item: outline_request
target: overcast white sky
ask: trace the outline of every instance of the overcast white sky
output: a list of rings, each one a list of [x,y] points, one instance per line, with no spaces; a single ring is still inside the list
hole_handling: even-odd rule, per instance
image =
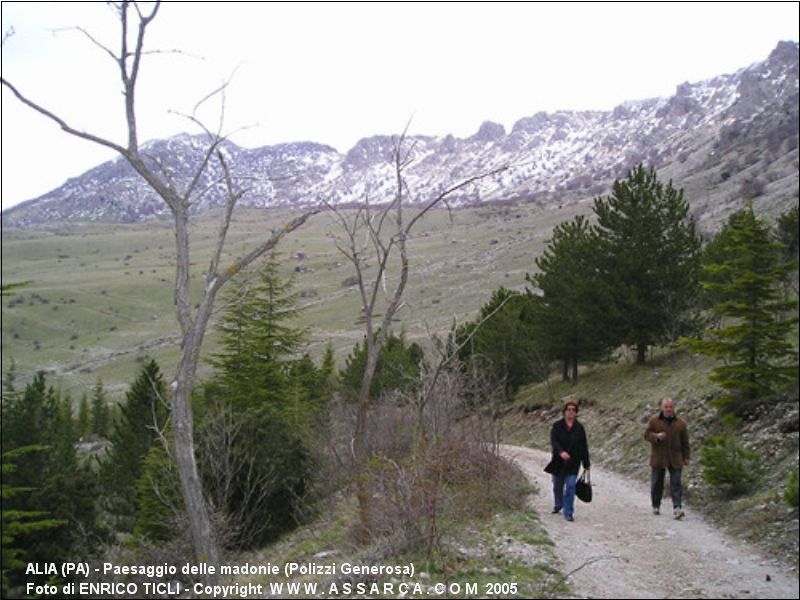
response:
[[[165,2],[150,30],[147,47],[154,50],[180,49],[183,54],[152,54],[144,61],[138,100],[141,139],[159,138],[194,129],[173,111],[190,113],[196,101],[235,73],[226,98],[226,130],[250,127],[231,137],[246,148],[300,140],[329,144],[344,153],[364,136],[398,133],[412,117],[411,134],[470,136],[485,119],[500,122],[509,130],[517,119],[542,111],[594,109],[607,111],[623,101],[670,96],[679,83],[701,81],[764,60],[780,40],[799,40],[797,2],[633,3],[456,3],[368,4]],[[79,25],[116,51],[116,17],[104,3],[58,3],[2,2],[2,29],[15,31],[2,48],[2,75],[27,95],[78,127],[125,143],[119,75],[109,57],[75,30],[52,31]],[[112,152],[69,137],[56,126],[21,105],[4,87],[2,94],[2,208],[47,192],[113,156]]]

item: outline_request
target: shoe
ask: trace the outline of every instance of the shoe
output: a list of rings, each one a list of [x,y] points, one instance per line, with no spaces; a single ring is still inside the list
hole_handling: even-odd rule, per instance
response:
[[[554,507],[551,512],[551,514],[556,514],[560,512],[561,511],[561,507]]]
[[[679,507],[675,508],[674,507],[673,513],[674,519],[678,520],[682,519],[685,515],[684,511]]]
[[[566,521],[571,522],[575,521],[574,520],[573,516],[569,515],[570,516],[565,516]]]
[[[654,515],[660,515],[660,508],[658,507],[653,507],[653,509],[652,510]]]

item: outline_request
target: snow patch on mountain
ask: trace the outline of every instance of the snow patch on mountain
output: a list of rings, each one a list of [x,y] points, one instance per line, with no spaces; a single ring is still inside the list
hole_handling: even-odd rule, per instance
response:
[[[720,160],[759,151],[749,146],[755,138],[767,144],[775,161],[783,154],[797,152],[798,44],[782,41],[765,61],[698,83],[680,83],[672,97],[623,102],[611,111],[541,112],[519,119],[508,133],[503,126],[486,120],[473,135],[463,139],[454,137],[408,136],[403,150],[410,160],[404,174],[413,201],[423,202],[462,180],[506,166],[506,170],[460,190],[452,199],[454,204],[530,199],[540,194],[576,191],[589,195],[599,193],[639,162],[690,177],[694,171],[715,168]],[[378,135],[360,140],[345,155],[326,145],[303,141],[247,150],[227,140],[219,146],[237,184],[248,191],[239,204],[252,207],[305,206],[324,201],[334,204],[390,202],[395,192],[393,157],[397,136]],[[20,227],[70,220],[133,222],[169,212],[164,203],[124,159],[118,158],[97,166],[45,195],[3,212],[3,225]],[[206,135],[182,134],[142,144],[141,154],[179,194],[187,191],[207,153],[210,141]],[[202,212],[224,205],[224,172],[214,157],[193,188],[191,211]]]

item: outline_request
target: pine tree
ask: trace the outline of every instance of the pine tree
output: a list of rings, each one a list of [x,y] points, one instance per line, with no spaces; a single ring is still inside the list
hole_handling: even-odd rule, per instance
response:
[[[101,529],[97,526],[95,504],[97,493],[96,479],[86,465],[81,463],[74,446],[76,436],[69,398],[47,386],[44,374],[39,372],[20,394],[8,386],[3,391],[2,413],[3,421],[2,454],[14,458],[14,467],[3,474],[3,485],[17,490],[24,489],[25,493],[14,494],[3,500],[3,510],[46,515],[62,525],[46,528],[34,528],[13,542],[28,562],[73,561],[90,551],[90,545],[100,540]],[[37,451],[26,451],[21,449],[32,447]]]
[[[617,341],[637,348],[637,364],[644,364],[648,346],[676,341],[693,323],[685,321],[686,312],[695,304],[699,289],[698,280],[700,239],[695,232],[694,224],[688,216],[689,206],[683,197],[683,191],[673,187],[671,182],[665,186],[659,182],[654,169],[647,170],[641,164],[629,173],[627,181],[615,181],[611,197],[594,199],[594,210],[598,220],[595,230],[597,238],[601,272],[612,295],[613,313],[616,317],[608,332],[616,334]]]
[[[333,364],[326,366],[324,362],[322,368],[317,368],[309,354],[305,354],[299,359],[289,363],[287,375],[293,388],[292,393],[298,401],[305,405],[304,411],[320,411],[324,412],[332,396],[333,389],[332,370],[327,371],[324,369],[336,369]]]
[[[798,281],[800,277],[798,270],[798,260],[800,257],[800,226],[798,223],[798,206],[796,205],[778,217],[776,228],[776,238],[778,242],[782,244],[784,249],[782,259],[784,263],[795,265],[791,275],[783,282],[784,294],[787,299],[798,294]]]
[[[215,505],[223,510],[232,527],[230,534],[236,547],[249,547],[264,543],[295,525],[301,518],[314,467],[308,447],[313,443],[320,414],[326,410],[329,393],[321,384],[321,376],[309,357],[298,357],[305,343],[305,331],[291,324],[298,314],[292,280],[282,280],[274,258],[227,300],[228,308],[220,319],[221,351],[211,360],[217,375],[205,388],[205,397],[198,404],[198,445],[206,484]]]
[[[704,339],[687,339],[683,342],[693,351],[721,358],[725,363],[715,368],[710,378],[731,393],[720,402],[738,414],[749,412],[756,401],[798,377],[797,352],[790,338],[797,324],[797,301],[784,299],[780,286],[796,267],[783,261],[784,246],[770,240],[769,226],[757,217],[750,207],[732,215],[722,235],[726,245],[720,262],[705,265],[703,269],[703,285],[721,299],[711,310],[725,320],[718,327],[706,330]],[[782,319],[782,313],[792,313],[794,317]]]
[[[284,281],[279,277],[277,260],[273,257],[264,264],[253,278],[244,283],[228,297],[226,303],[228,308],[223,315],[218,326],[221,338],[222,351],[214,356],[210,361],[217,370],[221,381],[236,402],[247,404],[257,404],[270,401],[280,402],[286,391],[285,363],[295,358],[304,343],[306,332],[290,324],[299,315],[296,308],[299,296],[293,290],[293,280]]]
[[[76,432],[79,438],[86,436],[87,434],[91,432],[90,413],[88,398],[84,392],[79,403],[76,427]]]
[[[102,464],[100,474],[110,499],[112,512],[121,517],[120,526],[130,529],[131,522],[127,528],[124,524],[125,520],[135,515],[136,483],[142,472],[144,459],[152,446],[161,442],[157,435],[164,434],[169,415],[165,383],[157,363],[153,359],[144,366],[126,394],[125,400],[120,407],[120,416],[112,432],[109,436],[110,450]]]
[[[710,310],[715,305],[725,300],[724,294],[715,287],[708,285],[713,282],[722,282],[721,275],[716,275],[705,268],[709,265],[723,263],[734,257],[729,254],[734,246],[731,239],[732,233],[729,227],[724,227],[701,249],[701,304],[704,310]]]
[[[92,391],[91,408],[91,432],[101,437],[105,438],[109,435],[110,427],[110,413],[107,396],[101,380],[98,379]]]
[[[545,252],[535,260],[538,272],[525,278],[537,288],[531,295],[533,335],[539,348],[549,357],[562,361],[564,379],[577,383],[579,361],[596,361],[604,359],[614,346],[614,336],[609,336],[608,322],[614,322],[610,292],[599,272],[597,246],[586,217],[578,216],[572,221],[558,224]]]
[[[412,390],[419,380],[420,367],[425,354],[417,343],[408,343],[403,333],[399,337],[390,332],[379,354],[374,377],[370,389],[370,397],[376,399],[385,399],[391,396],[397,396]],[[365,338],[356,345],[346,359],[344,368],[340,373],[341,388],[348,398],[355,399],[361,387],[367,358],[367,344]]]
[[[181,515],[184,510],[177,471],[177,467],[163,446],[156,444],[151,446],[140,461],[138,478],[131,480],[134,490],[137,509],[133,529],[134,536],[153,541],[167,541],[175,538],[175,528],[178,522],[177,515]]]
[[[785,262],[790,262],[797,261],[800,250],[800,225],[798,222],[798,206],[796,205],[779,216],[777,224],[777,241],[783,244],[784,250],[783,256]]]
[[[7,592],[9,581],[9,575],[12,571],[21,570],[26,566],[26,561],[22,560],[24,556],[24,550],[15,544],[15,539],[26,534],[61,526],[65,522],[50,518],[46,512],[11,508],[13,503],[22,495],[31,492],[33,488],[18,487],[8,483],[16,470],[16,461],[26,454],[46,450],[43,446],[32,445],[18,448],[2,453],[2,483],[0,487],[0,506],[2,538],[2,579],[0,587],[4,596]]]
[[[326,347],[322,363],[319,368],[319,372],[321,380],[321,384],[326,390],[328,394],[332,396],[338,385],[338,373],[336,368],[335,357],[333,346],[329,343]]]
[[[38,372],[31,383],[27,385],[21,394],[12,389],[3,390],[3,424],[2,449],[4,453],[19,448],[31,445],[37,445],[48,449],[52,441],[51,434],[55,428],[55,419],[57,415],[53,405],[54,391],[47,388],[46,378],[43,372]],[[48,452],[37,452],[24,455],[17,463],[14,478],[16,484],[25,487],[37,487],[48,462]]]
[[[73,403],[69,394],[59,395],[56,400],[56,406],[59,413],[56,418],[59,420],[59,428],[64,445],[72,446],[78,441],[80,437],[75,419],[73,416]]]
[[[491,298],[481,309],[478,317],[472,322],[466,324],[458,329],[455,336],[456,344],[460,347],[459,358],[468,369],[477,369],[503,384],[504,399],[509,400],[512,394],[519,386],[532,381],[541,379],[540,374],[535,367],[537,363],[535,356],[536,348],[529,318],[530,300],[528,295],[501,287],[493,292]]]
[[[728,497],[734,497],[748,491],[760,476],[761,457],[758,453],[748,450],[741,445],[731,430],[725,435],[714,435],[707,437],[702,448],[699,462],[703,469],[703,477],[711,485],[723,489]]]
[[[800,506],[800,473],[796,467],[795,470],[791,473],[784,492],[783,498],[787,504],[797,510]]]

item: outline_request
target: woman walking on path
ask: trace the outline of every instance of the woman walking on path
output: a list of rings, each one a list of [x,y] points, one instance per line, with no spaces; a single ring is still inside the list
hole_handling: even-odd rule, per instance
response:
[[[585,470],[590,470],[590,464],[587,438],[583,425],[577,420],[578,404],[574,399],[568,399],[562,411],[563,418],[554,423],[551,430],[551,436],[552,458],[545,471],[552,474],[554,501],[553,515],[563,510],[564,518],[570,522],[574,520],[575,487],[578,473],[582,463]]]

